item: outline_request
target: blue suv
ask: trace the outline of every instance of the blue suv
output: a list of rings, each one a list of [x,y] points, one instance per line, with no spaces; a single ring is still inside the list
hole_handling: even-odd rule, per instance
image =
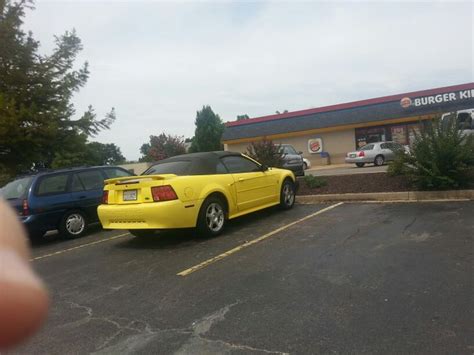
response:
[[[65,236],[71,238],[82,236],[85,232],[88,224],[98,222],[97,209],[103,194],[104,179],[134,175],[124,169],[119,167],[101,166],[103,167],[74,168],[44,172],[20,177],[4,186],[0,191],[0,196],[7,200],[18,213],[21,220],[27,229],[31,238],[42,238],[47,231],[57,229]]]

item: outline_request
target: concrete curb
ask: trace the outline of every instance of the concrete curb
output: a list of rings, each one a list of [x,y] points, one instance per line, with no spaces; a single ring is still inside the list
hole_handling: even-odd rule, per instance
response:
[[[455,200],[474,200],[474,190],[453,190],[449,191],[418,191],[396,192],[368,193],[357,193],[335,194],[307,195],[297,196],[296,199],[297,203],[307,204],[332,201],[342,201],[346,202],[355,201],[413,201],[432,201]]]

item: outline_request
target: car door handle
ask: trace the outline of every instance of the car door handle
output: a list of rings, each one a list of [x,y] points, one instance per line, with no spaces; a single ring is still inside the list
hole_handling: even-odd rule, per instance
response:
[[[79,196],[79,199],[84,199],[88,196],[86,196],[82,195],[84,196]]]
[[[248,179],[243,178],[239,178],[238,181],[240,182],[242,182]]]

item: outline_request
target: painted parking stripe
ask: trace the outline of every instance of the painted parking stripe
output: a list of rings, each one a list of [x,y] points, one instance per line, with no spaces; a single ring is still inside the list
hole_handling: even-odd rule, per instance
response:
[[[272,231],[248,242],[246,242],[236,247],[216,256],[189,268],[178,273],[177,276],[186,276],[192,273],[204,268],[233,254],[243,249],[260,242],[275,235],[280,232],[285,230],[293,226],[337,207],[343,204],[345,202],[339,202],[302,218],[288,224]]]
[[[114,240],[123,237],[130,235],[130,233],[125,233],[119,235],[89,243],[84,244],[70,248],[58,251],[48,254],[47,254],[30,259],[30,261],[33,261],[42,259],[54,256],[68,252],[82,248],[102,243]]]

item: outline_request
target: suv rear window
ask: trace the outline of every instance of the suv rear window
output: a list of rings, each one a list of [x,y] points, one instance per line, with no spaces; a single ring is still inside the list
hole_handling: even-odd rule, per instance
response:
[[[104,178],[100,171],[98,170],[88,170],[90,171],[86,171],[80,172],[75,174],[78,178],[81,183],[82,181],[82,186],[87,190],[93,190],[102,189],[103,187]]]
[[[132,175],[131,173],[125,170],[117,168],[105,168],[104,170],[105,174],[106,172],[107,178],[113,178],[130,176]]]
[[[68,178],[68,174],[55,174],[57,175],[44,176],[41,180],[37,189],[37,194],[40,195],[55,194],[62,193],[66,192]]]
[[[18,199],[26,197],[27,192],[31,184],[33,177],[26,177],[19,179],[15,180],[9,183],[0,189],[0,196],[7,200]]]

